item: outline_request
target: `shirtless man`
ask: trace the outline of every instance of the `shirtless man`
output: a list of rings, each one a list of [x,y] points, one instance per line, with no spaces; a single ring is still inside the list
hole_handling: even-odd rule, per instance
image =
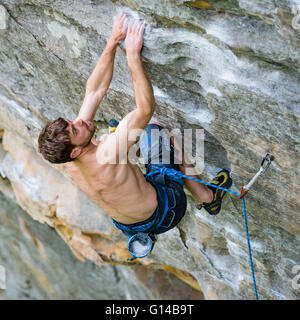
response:
[[[127,14],[121,13],[116,17],[111,36],[97,64],[87,82],[84,100],[77,118],[73,121],[61,118],[48,123],[39,135],[39,151],[45,159],[53,163],[65,163],[72,178],[84,192],[108,214],[112,217],[115,225],[127,235],[137,226],[141,231],[141,226],[150,227],[159,212],[164,210],[166,201],[165,195],[168,195],[169,210],[156,233],[168,231],[176,225],[184,215],[186,208],[186,199],[183,187],[184,182],[188,188],[200,203],[211,203],[217,192],[195,181],[178,179],[164,179],[162,184],[158,180],[145,178],[138,166],[128,161],[128,150],[138,141],[129,139],[130,133],[136,129],[144,130],[139,143],[148,143],[152,129],[160,130],[164,129],[156,124],[148,124],[155,110],[155,100],[152,87],[142,63],[140,54],[143,42],[144,23],[131,19]],[[125,116],[119,124],[115,132],[104,136],[98,141],[93,138],[95,128],[93,121],[96,111],[102,99],[108,90],[113,74],[114,60],[117,44],[125,38],[126,55],[133,81],[136,103],[136,108]],[[185,173],[185,164],[175,165],[171,163],[168,167],[178,169]],[[147,158],[147,152],[151,153],[151,147],[145,149],[145,144],[141,149],[142,156]],[[147,162],[147,173],[152,170],[150,161]],[[164,193],[161,187],[164,183],[166,188]],[[170,151],[174,153],[172,144]],[[125,233],[123,227],[127,228]]]

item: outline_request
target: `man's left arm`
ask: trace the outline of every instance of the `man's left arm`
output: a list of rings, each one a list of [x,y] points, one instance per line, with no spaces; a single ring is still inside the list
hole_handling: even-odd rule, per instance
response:
[[[85,89],[85,97],[82,105],[79,112],[77,119],[81,119],[87,121],[93,121],[95,115],[99,105],[106,93],[108,89],[113,76],[114,62],[116,50],[119,41],[123,40],[125,38],[127,29],[126,24],[128,18],[126,14],[120,13],[117,17],[113,27],[112,33],[105,48],[100,57],[92,73],[87,81]]]

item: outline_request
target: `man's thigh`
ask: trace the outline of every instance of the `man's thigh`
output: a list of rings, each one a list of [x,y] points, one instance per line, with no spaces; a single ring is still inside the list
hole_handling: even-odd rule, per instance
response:
[[[178,168],[178,166],[174,164],[174,149],[169,136],[167,129],[156,123],[151,123],[146,126],[141,135],[139,141],[140,151],[143,158],[146,166],[150,164],[169,167]]]

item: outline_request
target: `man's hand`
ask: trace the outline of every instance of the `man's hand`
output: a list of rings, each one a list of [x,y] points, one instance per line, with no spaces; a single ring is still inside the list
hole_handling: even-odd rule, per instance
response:
[[[142,48],[143,42],[143,33],[145,24],[142,22],[138,21],[130,20],[128,27],[127,34],[125,40],[125,45],[127,57],[130,56],[139,56]]]
[[[111,38],[119,42],[125,38],[127,31],[127,23],[129,19],[127,14],[123,13],[119,13],[117,16],[113,26],[112,35],[111,33]]]

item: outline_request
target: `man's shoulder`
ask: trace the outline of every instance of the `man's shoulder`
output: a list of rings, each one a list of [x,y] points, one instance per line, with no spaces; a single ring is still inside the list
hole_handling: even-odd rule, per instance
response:
[[[119,164],[121,160],[119,159],[123,159],[121,162],[125,164],[127,157],[127,153],[126,144],[121,141],[120,142],[119,136],[114,133],[110,133],[112,134],[105,135],[101,137],[99,145],[97,146],[96,157],[97,160],[99,164]]]

